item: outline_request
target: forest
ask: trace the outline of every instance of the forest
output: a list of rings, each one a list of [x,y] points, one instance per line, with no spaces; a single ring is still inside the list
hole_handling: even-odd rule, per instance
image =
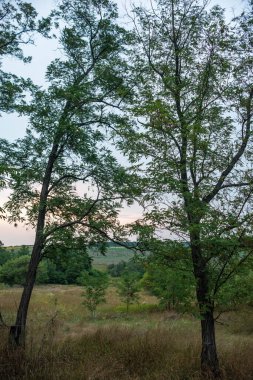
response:
[[[253,2],[244,2],[242,10],[229,17],[221,4],[204,0],[152,0],[146,5],[126,2],[124,18],[118,14],[122,6],[109,0],[58,0],[44,17],[36,8],[36,1],[2,0],[0,6],[0,114],[3,120],[12,120],[7,127],[10,131],[21,121],[27,123],[24,136],[13,139],[0,138],[0,191],[9,197],[1,202],[0,215],[1,221],[17,228],[24,226],[34,232],[32,245],[4,246],[5,237],[0,235],[0,377],[4,379],[159,379],[252,379],[253,373],[253,170],[252,112],[253,108]],[[28,46],[36,46],[37,38],[57,43],[57,53],[45,70],[43,86],[26,75],[7,70],[10,58],[29,68],[36,57],[27,55]],[[122,213],[132,211],[133,216],[126,221],[122,220]]]

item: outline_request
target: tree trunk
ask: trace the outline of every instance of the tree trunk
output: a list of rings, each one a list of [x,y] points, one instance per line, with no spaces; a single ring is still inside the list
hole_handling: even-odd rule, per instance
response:
[[[213,306],[212,302],[209,298],[209,295],[207,289],[202,282],[207,283],[207,278],[203,277],[201,278],[197,278],[198,283],[197,288],[197,296],[199,307],[201,319],[202,344],[201,359],[201,369],[204,374],[208,376],[212,375],[215,379],[220,377],[219,361],[218,360],[216,344],[215,335],[215,323],[213,315]]]
[[[213,315],[213,309],[206,311],[202,316],[201,322],[202,338],[201,366],[201,369],[204,374],[208,374],[208,373],[212,374],[214,378],[219,378],[220,376],[219,364],[217,354],[215,336],[215,327]]]
[[[213,304],[209,294],[209,281],[207,264],[202,254],[200,243],[200,238],[198,232],[191,233],[191,250],[194,269],[194,273],[196,281],[196,293],[201,319],[202,344],[201,359],[201,370],[206,377],[212,376],[214,378],[219,378],[220,374],[219,363],[217,353],[215,335],[215,326],[213,314]]]
[[[9,341],[10,345],[15,346],[25,346],[25,335],[27,315],[28,309],[33,288],[35,283],[37,270],[40,261],[42,248],[41,244],[35,243],[32,253],[26,278],[26,280],[22,294],[19,306],[17,313],[15,325],[11,326],[9,334]]]
[[[40,192],[39,209],[37,223],[35,240],[29,265],[25,284],[17,313],[15,325],[11,326],[9,334],[9,343],[14,346],[25,345],[25,335],[27,315],[30,300],[36,278],[37,269],[41,259],[41,255],[44,243],[43,232],[44,234],[45,219],[47,210],[46,205],[48,195],[48,191],[52,173],[54,164],[57,158],[57,152],[59,145],[54,143],[51,150],[47,164],[44,177],[42,183],[41,194]]]

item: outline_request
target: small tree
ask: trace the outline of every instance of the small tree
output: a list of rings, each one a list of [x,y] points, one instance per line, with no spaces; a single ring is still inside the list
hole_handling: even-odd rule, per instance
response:
[[[106,290],[108,287],[109,283],[107,274],[97,270],[93,270],[88,273],[84,273],[80,279],[80,283],[84,284],[85,290],[82,295],[84,298],[83,304],[91,313],[92,318],[96,317],[97,306],[102,303],[106,302],[105,298]]]
[[[143,278],[142,283],[147,290],[158,298],[161,306],[169,310],[172,309],[186,309],[190,307],[191,302],[194,298],[194,286],[195,286],[193,274],[185,271],[181,268],[172,268],[168,267],[168,265],[151,263],[148,267],[146,272]]]
[[[137,274],[126,270],[121,277],[121,278],[118,284],[118,293],[121,299],[126,305],[127,314],[129,311],[129,306],[134,303],[138,301],[139,297],[138,293],[140,289],[139,279]]]

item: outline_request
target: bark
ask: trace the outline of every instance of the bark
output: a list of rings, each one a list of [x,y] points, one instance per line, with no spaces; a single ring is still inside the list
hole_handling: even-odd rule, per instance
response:
[[[16,317],[15,325],[11,326],[9,336],[9,343],[13,346],[25,346],[25,334],[26,328],[27,314],[32,292],[35,283],[37,270],[40,261],[42,246],[38,243],[34,245],[34,246],[26,278],[26,282],[24,287]]]
[[[35,240],[27,273],[25,285],[23,291],[17,313],[15,325],[11,326],[9,334],[9,343],[13,346],[25,346],[25,339],[27,316],[30,301],[33,289],[35,283],[38,266],[42,257],[42,252],[44,244],[44,235],[43,237],[47,208],[46,204],[47,200],[49,187],[54,164],[57,158],[58,144],[53,144],[46,167],[41,189],[40,197]]]
[[[201,364],[201,369],[204,374],[211,374],[215,379],[220,377],[219,363],[217,353],[215,335],[215,325],[213,315],[213,309],[211,308],[205,312],[202,316],[201,324],[202,336],[202,341]]]
[[[205,377],[219,378],[220,376],[219,362],[218,360],[215,336],[215,323],[213,315],[213,303],[209,295],[208,278],[207,265],[202,255],[200,244],[200,238],[197,232],[191,234],[191,245],[192,257],[194,268],[194,273],[197,285],[196,288],[197,299],[199,307],[201,318],[202,345],[201,358],[201,369]]]

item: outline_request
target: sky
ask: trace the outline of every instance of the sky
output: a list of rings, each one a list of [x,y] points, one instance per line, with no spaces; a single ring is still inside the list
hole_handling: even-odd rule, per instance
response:
[[[23,63],[14,58],[8,58],[4,59],[2,67],[3,71],[11,72],[26,78],[30,77],[38,85],[45,86],[45,81],[44,76],[47,65],[54,59],[60,56],[60,52],[58,48],[56,39],[47,39],[37,36],[34,45],[25,46],[24,50],[25,54],[33,57],[32,62],[28,64]],[[0,219],[0,239],[6,246],[15,245],[33,245],[34,231],[20,224],[16,228],[5,221]],[[9,115],[4,114],[0,120],[0,127],[1,137],[11,141],[24,136],[27,124],[27,119],[23,117],[21,118],[13,114]],[[209,6],[217,4],[226,9],[226,17],[229,19],[235,15],[239,14],[245,6],[246,2],[242,0],[211,0]],[[56,0],[30,0],[40,16],[47,16],[56,3]],[[141,208],[137,206],[129,208],[124,208],[120,215],[122,223],[133,221],[141,215]],[[125,16],[126,10],[131,8],[131,4],[135,1],[125,0],[117,0],[120,16],[122,23],[129,23]],[[9,193],[6,189],[0,192],[0,204],[2,205],[8,198]],[[150,1],[138,1],[144,5],[148,5]]]

